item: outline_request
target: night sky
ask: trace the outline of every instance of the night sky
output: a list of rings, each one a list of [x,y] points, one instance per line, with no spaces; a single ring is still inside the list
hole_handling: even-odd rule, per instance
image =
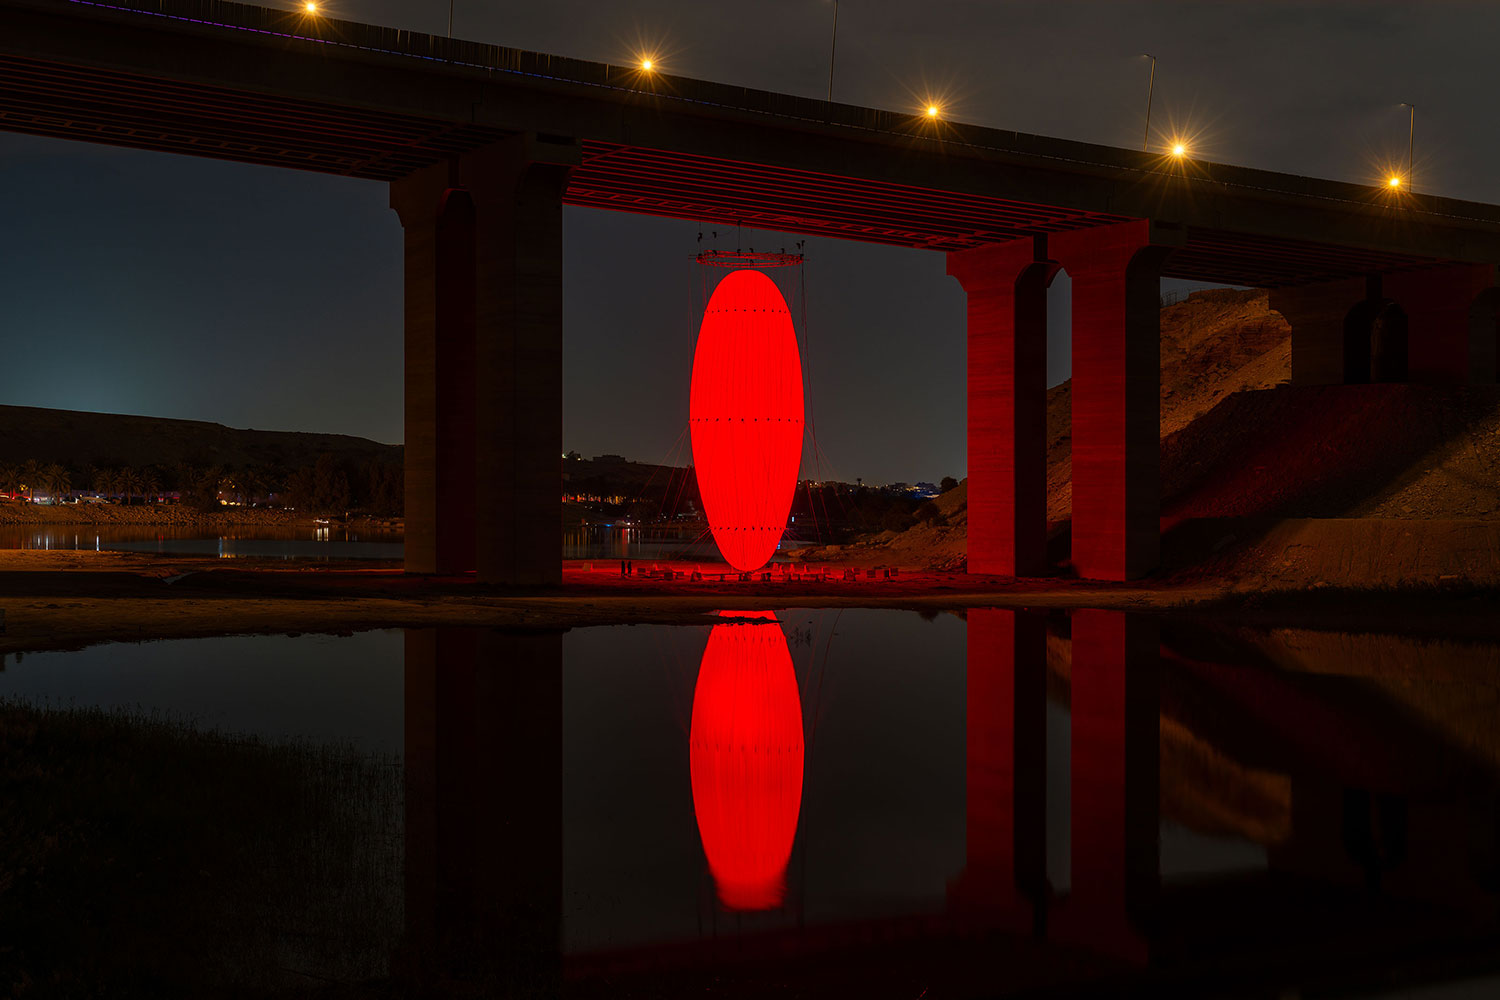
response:
[[[0,335],[6,403],[214,420],[237,427],[343,432],[395,443],[402,439],[400,227],[380,183],[0,134]],[[1494,40],[1500,37],[1500,5],[1485,3],[1026,3],[844,0],[840,8],[836,100],[902,110],[938,95],[951,119],[1124,147],[1141,143],[1149,51],[1159,57],[1154,114],[1158,142],[1180,129],[1203,158],[1337,179],[1378,182],[1384,164],[1405,159],[1408,101],[1417,105],[1415,188],[1458,198],[1500,203]],[[817,239],[806,245],[810,404],[828,466],[803,472],[868,482],[964,475],[963,301],[939,254]],[[665,461],[685,430],[697,280],[690,257],[697,249],[697,224],[570,208],[565,214],[565,446],[590,456],[611,451],[644,461]],[[826,94],[832,3],[824,0],[491,3],[457,0],[456,36],[593,60],[626,62],[648,47],[666,72],[815,97]],[[448,6],[440,0],[339,0],[324,6],[334,16],[443,34]],[[1053,381],[1067,376],[1065,307],[1051,337]],[[796,236],[745,232],[745,245],[790,246]]]

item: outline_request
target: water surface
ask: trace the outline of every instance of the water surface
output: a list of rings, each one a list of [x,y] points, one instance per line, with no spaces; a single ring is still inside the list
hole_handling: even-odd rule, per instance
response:
[[[489,994],[609,996],[974,996],[1029,992],[1287,995],[1380,995],[1418,986],[1457,997],[1495,984],[1442,985],[1500,965],[1500,647],[1304,629],[1228,629],[1114,613],[786,611],[773,618],[729,609],[713,628],[627,625],[559,631],[425,630],[156,642],[6,658],[0,677],[11,746],[4,804],[28,846],[50,828],[72,829],[44,869],[22,863],[21,892],[61,893],[69,912],[103,912],[136,870],[151,870],[172,909],[141,918],[206,956],[201,963],[161,969],[133,952],[109,953],[98,980],[182,996],[230,982],[285,996],[321,976],[400,996],[411,984],[462,981]],[[25,962],[98,946],[92,934],[57,916],[43,942],[0,897],[0,930],[16,930]],[[134,719],[108,739],[129,773],[100,776],[93,707]],[[287,931],[237,929],[245,906],[275,908]],[[118,823],[78,826],[124,780]],[[150,829],[179,845],[130,843],[128,829]],[[19,763],[73,780],[26,784]],[[237,802],[251,812],[225,825]]]

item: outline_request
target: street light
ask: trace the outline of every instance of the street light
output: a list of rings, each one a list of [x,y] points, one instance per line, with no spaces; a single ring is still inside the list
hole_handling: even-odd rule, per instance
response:
[[[1416,107],[1412,104],[1403,102],[1400,106],[1410,109],[1409,126],[1409,136],[1408,167],[1406,175],[1408,184],[1411,183],[1413,164],[1414,142],[1414,123]]]
[[[938,118],[941,110],[939,106],[935,104],[928,104],[925,110],[926,117],[933,119]]]
[[[1157,59],[1154,55],[1144,54],[1151,60],[1150,75],[1148,83],[1148,102],[1146,112],[1146,119],[1143,140],[1143,152],[1149,148],[1150,122],[1152,103],[1154,92],[1154,76]]]
[[[1183,158],[1187,152],[1187,146],[1182,141],[1177,141],[1172,145],[1171,150],[1172,155],[1177,158]]]
[[[653,71],[654,61],[648,57],[641,60],[640,67],[643,71],[648,73]]]
[[[827,100],[831,104],[833,97],[833,91],[838,17],[838,0],[833,0],[834,12],[830,56],[830,68]]]
[[[316,3],[310,0],[303,5],[306,12],[311,15],[316,15],[318,12],[318,8]]]

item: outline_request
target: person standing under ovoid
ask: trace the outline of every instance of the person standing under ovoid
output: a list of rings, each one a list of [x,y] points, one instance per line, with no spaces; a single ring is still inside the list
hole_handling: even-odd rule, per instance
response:
[[[633,560],[627,560],[626,565],[626,573],[627,577],[633,576]]]
[[[627,561],[622,558],[620,566],[620,575],[623,577],[627,576]]]

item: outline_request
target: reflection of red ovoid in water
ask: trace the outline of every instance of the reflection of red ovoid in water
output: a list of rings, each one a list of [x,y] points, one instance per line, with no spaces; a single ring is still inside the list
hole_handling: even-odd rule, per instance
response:
[[[798,823],[804,766],[803,728],[798,686],[786,640],[772,612],[720,612],[730,617],[767,619],[766,624],[725,624],[712,627],[695,688],[690,737],[690,767],[694,808],[705,853],[722,904],[730,910],[761,910],[779,907],[785,894],[785,875]]]
[[[690,399],[690,435],[699,488],[712,534],[726,561],[739,572],[755,571],[771,559],[786,527],[801,459],[804,421],[804,399],[800,357],[790,312],[777,285],[762,272],[746,268],[731,272],[718,283],[706,307],[695,352]]]

